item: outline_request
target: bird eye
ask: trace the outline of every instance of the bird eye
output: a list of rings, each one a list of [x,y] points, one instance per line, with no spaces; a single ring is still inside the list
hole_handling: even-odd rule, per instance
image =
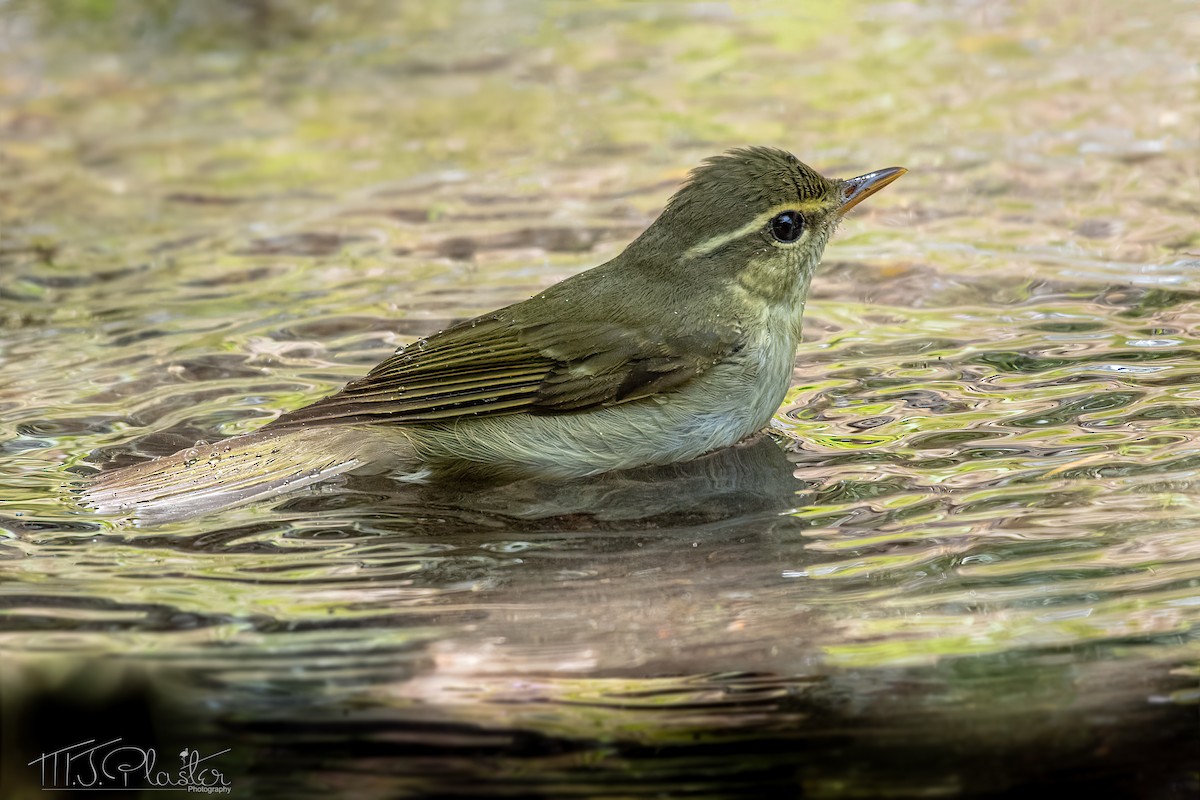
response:
[[[801,215],[795,211],[785,211],[772,218],[768,225],[770,231],[776,240],[782,243],[791,243],[796,241],[802,233],[804,225]]]

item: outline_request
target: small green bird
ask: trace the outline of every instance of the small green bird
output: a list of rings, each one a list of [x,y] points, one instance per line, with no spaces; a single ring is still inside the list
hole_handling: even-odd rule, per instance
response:
[[[284,415],[257,432],[97,475],[82,491],[82,503],[100,511],[152,516],[189,514],[279,494],[346,472],[392,471],[398,479],[425,480],[434,474],[469,467],[511,474],[573,477],[689,459],[735,443],[766,426],[789,388],[809,283],[831,234],[847,211],[906,172],[895,166],[847,180],[827,179],[782,150],[755,147],[735,150],[710,159],[696,169],[653,224],[611,261],[562,281],[529,299],[456,325],[404,348],[335,394]]]

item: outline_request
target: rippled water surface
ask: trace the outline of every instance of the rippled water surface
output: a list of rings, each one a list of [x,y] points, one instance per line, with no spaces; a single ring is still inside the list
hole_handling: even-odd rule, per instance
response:
[[[237,796],[756,796],[873,797],[1060,793],[1187,799],[1200,792],[1200,135],[1200,14],[1191,2],[699,5],[582,4],[0,3],[0,691],[6,723],[0,773],[12,796],[39,795],[38,753],[107,734],[158,746],[165,762],[182,746],[221,751]],[[64,488],[77,474],[248,431],[341,385],[410,340],[528,295],[613,255],[651,220],[689,168],[708,155],[751,142],[783,146],[829,174],[847,176],[898,163],[911,173],[860,207],[832,242],[815,282],[792,390],[769,435],[695,462],[574,482],[412,486],[365,477],[198,519],[139,526],[74,509]]]

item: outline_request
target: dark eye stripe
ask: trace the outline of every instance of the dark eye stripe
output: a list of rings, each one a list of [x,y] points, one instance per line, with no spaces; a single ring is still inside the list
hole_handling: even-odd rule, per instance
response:
[[[796,241],[803,232],[804,224],[803,218],[798,211],[784,211],[772,218],[768,224],[768,228],[775,239],[782,243],[791,243]]]

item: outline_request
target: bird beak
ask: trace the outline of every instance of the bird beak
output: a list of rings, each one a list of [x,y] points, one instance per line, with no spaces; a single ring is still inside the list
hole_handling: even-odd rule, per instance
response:
[[[842,182],[842,202],[837,211],[839,215],[844,215],[860,202],[891,183],[907,172],[906,168],[898,167],[889,167],[846,180]]]

